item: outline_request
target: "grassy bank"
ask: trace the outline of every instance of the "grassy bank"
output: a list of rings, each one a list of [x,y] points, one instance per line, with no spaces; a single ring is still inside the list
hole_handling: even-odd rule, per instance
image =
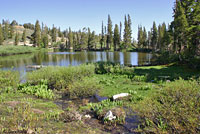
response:
[[[119,124],[124,124],[127,111],[129,108],[141,118],[138,127],[135,131],[143,133],[199,133],[199,121],[198,117],[199,109],[199,81],[200,71],[196,70],[191,70],[183,66],[165,65],[161,66],[141,67],[131,68],[109,63],[99,62],[99,63],[87,65],[82,65],[75,67],[48,67],[28,73],[27,78],[27,83],[19,84],[19,76],[17,72],[3,71],[0,74],[0,102],[1,115],[0,126],[0,132],[8,133],[11,132],[26,132],[29,130],[39,133],[78,133],[82,132],[87,133],[105,133],[124,132]],[[92,97],[96,93],[101,96],[110,98],[114,95],[120,93],[129,93],[129,96],[116,101],[110,99],[100,102],[90,102],[88,98]],[[110,109],[117,118],[113,121],[109,121],[103,117]],[[77,112],[84,116],[80,121],[76,121],[70,117]],[[92,120],[83,118],[89,113],[92,117]],[[26,116],[28,120],[20,120]],[[88,123],[97,120],[91,124]],[[41,123],[35,124],[36,121]],[[25,114],[30,113],[29,116]]]
[[[36,51],[40,49],[32,47],[24,46],[0,46],[0,56],[6,56],[11,55],[24,54],[31,53]]]

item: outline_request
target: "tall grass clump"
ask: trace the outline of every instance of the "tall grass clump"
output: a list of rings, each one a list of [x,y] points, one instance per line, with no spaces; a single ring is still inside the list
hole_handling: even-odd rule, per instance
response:
[[[27,75],[27,79],[30,83],[35,85],[39,84],[42,79],[48,81],[48,87],[51,89],[55,89],[59,90],[62,89],[66,89],[70,83],[74,83],[73,82],[81,79],[84,77],[88,77],[94,74],[94,69],[95,69],[94,65],[79,65],[81,66],[72,67],[74,66],[64,67],[46,67],[36,71],[28,73]]]
[[[23,54],[35,52],[37,49],[37,48],[25,46],[0,46],[0,56],[6,56],[10,55]]]
[[[97,93],[98,90],[101,90],[101,87],[95,79],[87,78],[82,79],[84,80],[79,80],[71,84],[70,85],[68,90],[68,94],[70,97],[71,98],[85,98],[90,97]]]
[[[31,105],[26,103],[22,103],[17,106],[18,107],[11,108],[7,108],[8,110],[7,114],[9,115],[7,116],[1,116],[0,119],[0,133],[17,133],[15,134],[24,133],[28,133],[29,128],[31,130],[37,131],[40,127],[41,129],[42,124],[43,123],[41,123],[44,118],[44,115],[37,114],[33,112]]]
[[[116,63],[110,62],[98,62],[96,63],[95,64],[95,73],[98,74],[112,74],[127,75],[132,75],[134,71],[134,69],[129,67],[126,67]]]
[[[17,83],[18,84],[20,80],[19,73],[14,71],[1,71],[0,69],[0,92],[2,92],[2,90],[6,90],[12,88],[12,89],[17,87]]]
[[[200,108],[200,85],[198,81],[194,80],[190,80],[186,81],[182,79],[180,79],[165,85],[165,86],[158,94],[153,96],[151,99],[147,99],[141,103],[139,105],[137,109],[139,110],[138,113],[142,116],[144,120],[144,124],[143,124],[145,128],[141,131],[148,133],[176,133],[178,134],[183,133],[187,134],[196,133],[200,133],[200,122],[199,118]]]

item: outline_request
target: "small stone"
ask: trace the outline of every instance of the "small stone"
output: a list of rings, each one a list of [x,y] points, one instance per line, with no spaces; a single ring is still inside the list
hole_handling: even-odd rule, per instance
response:
[[[119,118],[121,118],[126,116],[126,114],[123,108],[113,108],[111,111],[114,113],[112,114]]]
[[[62,117],[63,121],[67,122],[78,121],[79,119],[79,122],[82,118],[82,115],[80,114],[76,111],[68,111],[70,112],[66,112],[61,114],[61,119]]]
[[[108,111],[104,117],[104,119],[107,119],[111,121],[112,120],[116,119],[116,116],[113,116],[113,115],[112,111]]]
[[[89,99],[83,99],[82,102],[82,103],[85,107],[89,102]]]
[[[91,116],[89,115],[85,115],[85,118],[87,118],[91,119]]]
[[[122,94],[118,94],[113,96],[113,100],[117,100],[115,99],[126,97],[130,95],[127,93],[120,93]]]
[[[80,120],[82,119],[82,115],[81,115],[77,112],[74,113],[75,119]]]
[[[31,110],[35,113],[40,114],[44,114],[45,112],[38,109],[31,108],[33,109]]]
[[[34,131],[30,129],[28,129],[27,132],[27,134],[32,134]]]

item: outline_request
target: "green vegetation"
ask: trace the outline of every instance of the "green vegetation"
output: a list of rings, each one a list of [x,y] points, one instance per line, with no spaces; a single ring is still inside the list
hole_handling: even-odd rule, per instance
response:
[[[17,84],[18,84],[20,79],[19,78],[19,74],[18,72],[8,71],[0,71],[0,95],[1,93],[1,92],[5,91],[9,91],[9,89],[15,88],[16,90]]]
[[[86,65],[82,65],[75,67],[48,67],[28,73],[27,78],[27,83],[19,84],[19,76],[16,72],[6,71],[2,71],[0,74],[1,81],[0,108],[1,119],[0,120],[0,130],[5,133],[12,132],[26,132],[32,130],[39,133],[45,133],[49,131],[53,133],[58,132],[64,132],[66,125],[68,128],[68,132],[77,132],[81,131],[85,120],[84,119],[80,122],[76,122],[71,116],[78,112],[82,114],[88,113],[93,114],[96,119],[101,120],[109,127],[124,123],[126,117],[127,109],[131,109],[137,113],[137,115],[141,117],[139,127],[136,131],[144,133],[198,133],[199,92],[199,80],[200,72],[197,70],[191,70],[185,66],[169,65],[145,67],[126,67],[111,63],[99,62],[100,63]],[[85,100],[95,94],[109,98],[101,102],[89,102]],[[59,101],[61,96],[69,98],[64,102],[67,103],[64,109],[57,106],[50,100]],[[129,93],[129,97],[127,97],[112,101],[112,96],[120,93]],[[94,129],[91,125],[86,124],[88,129],[83,131],[87,132],[90,130],[101,133],[107,131],[98,127]],[[104,117],[108,111],[112,111],[112,112],[116,119],[111,121]],[[73,130],[73,125],[79,126],[77,130]],[[21,120],[26,117],[26,120]],[[9,108],[5,108],[9,105]],[[34,122],[40,122],[37,124]]]
[[[69,91],[68,92],[70,93],[68,93],[71,99],[72,98],[83,98],[92,97],[95,93],[96,95],[97,91],[101,90],[101,86],[96,82],[98,80],[94,79],[90,79],[92,78],[85,77],[84,79],[73,82],[69,87]]]
[[[69,85],[75,81],[80,80],[87,76],[89,77],[90,76],[94,74],[94,66],[92,65],[80,65],[82,66],[75,67],[69,66],[71,67],[46,67],[41,69],[37,71],[32,72],[27,74],[27,78],[30,83],[36,85],[40,83],[41,79],[49,81],[48,82],[48,87],[52,89],[56,89],[59,90],[64,89],[62,90],[67,90]]]
[[[0,26],[0,45],[14,44],[18,45],[17,41],[13,41],[13,35],[18,35],[14,37],[17,40],[22,37],[22,42],[18,41],[20,45],[27,40],[27,44],[35,46],[47,48],[50,47],[57,47],[61,49],[73,50],[75,51],[88,50],[90,51],[95,50],[104,51],[102,50],[113,51],[135,51],[156,52],[156,64],[162,64],[180,61],[178,62],[189,63],[189,65],[193,67],[193,60],[199,61],[199,24],[200,20],[199,18],[200,6],[199,1],[195,0],[176,0],[174,7],[174,12],[173,16],[174,20],[167,26],[165,22],[158,24],[154,21],[151,29],[147,30],[144,26],[140,25],[138,27],[138,36],[136,42],[132,37],[132,32],[131,28],[132,24],[130,15],[125,15],[124,24],[124,30],[122,28],[122,24],[120,21],[120,27],[116,24],[112,24],[111,16],[108,14],[108,19],[107,26],[104,26],[102,21],[101,34],[98,35],[95,31],[93,31],[89,28],[85,27],[81,30],[77,31],[73,31],[71,28],[61,31],[59,27],[53,26],[51,29],[42,23],[42,27],[37,19],[35,25],[30,23],[26,23],[21,26],[14,20],[11,22],[3,20],[3,22]],[[28,36],[24,37],[24,33],[25,29],[27,31],[27,35]],[[122,30],[123,31],[123,41],[122,38]],[[115,27],[113,30],[113,25]]]
[[[193,79],[186,81],[182,79],[181,79],[170,83],[171,84],[164,84],[164,87],[155,95],[149,99],[145,100],[139,104],[137,108],[139,109],[138,112],[145,120],[144,124],[142,124],[146,127],[141,132],[152,133],[199,133],[198,126],[199,128],[199,119],[198,115],[199,111],[199,82]]]
[[[42,28],[38,19],[35,24],[27,23],[21,26],[14,19],[11,23],[8,21],[3,21],[0,25],[0,56],[4,56],[31,53],[37,51],[37,48],[16,45],[28,45],[40,48],[57,47],[61,49],[80,50],[134,51],[132,50],[149,51],[154,52],[155,63],[160,66],[138,67],[128,67],[108,62],[101,62],[73,67],[47,67],[31,72],[27,72],[27,83],[20,84],[19,73],[14,71],[0,71],[0,133],[95,133],[103,133],[110,132],[110,127],[117,129],[116,125],[124,123],[127,112],[134,111],[140,118],[136,132],[157,134],[155,133],[200,133],[200,123],[199,119],[200,105],[200,72],[198,69],[200,66],[199,54],[199,40],[200,4],[198,0],[176,0],[174,8],[174,20],[167,26],[164,22],[157,25],[154,20],[152,28],[148,32],[144,26],[138,26],[138,42],[132,39],[131,20],[130,15],[125,15],[124,24],[124,30],[122,30],[122,24],[120,21],[120,28],[116,23],[114,30],[110,14],[108,17],[108,22],[106,27],[102,21],[102,33],[98,35],[89,28],[84,27],[82,30],[74,31],[70,28],[64,31],[54,26],[51,29],[42,23]],[[99,102],[93,101],[89,102],[95,94],[105,97],[106,100]],[[128,97],[120,98],[114,101],[113,96],[121,93],[128,93]],[[116,120],[110,120],[104,116],[111,110]],[[86,114],[91,114],[93,119],[85,119]],[[83,119],[73,119],[78,116]],[[90,124],[88,122],[96,120]]]
[[[0,56],[4,56],[13,55],[22,54],[31,53],[37,51],[38,49],[33,47],[21,46],[0,46]]]
[[[53,99],[55,96],[53,92],[51,91],[53,90],[48,89],[47,83],[48,84],[47,80],[41,80],[41,82],[37,85],[33,86],[28,83],[22,84],[21,83],[18,87],[18,90],[20,90],[20,92],[31,95],[34,95],[38,97],[38,98],[49,99]]]

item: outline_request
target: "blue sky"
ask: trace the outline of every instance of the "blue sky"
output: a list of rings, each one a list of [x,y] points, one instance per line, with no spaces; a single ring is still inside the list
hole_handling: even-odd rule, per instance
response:
[[[35,24],[35,22],[37,19],[42,22],[48,26],[52,27],[53,24],[58,27],[60,26],[62,30],[66,29],[66,28],[70,27],[74,30],[78,30],[84,27],[89,27],[93,30],[95,30],[98,34],[101,30],[101,24],[103,20],[105,25],[107,23],[107,17],[110,13],[113,24],[119,24],[120,21],[124,22],[124,14],[130,14],[132,21],[133,38],[137,38],[137,28],[140,24],[146,27],[148,31],[152,26],[153,21],[156,21],[157,24],[164,22],[169,23],[173,20],[172,15],[173,11],[172,9],[174,4],[174,0],[0,0],[1,5],[0,6],[0,19],[7,19],[11,21],[15,19],[21,24],[30,22]]]

